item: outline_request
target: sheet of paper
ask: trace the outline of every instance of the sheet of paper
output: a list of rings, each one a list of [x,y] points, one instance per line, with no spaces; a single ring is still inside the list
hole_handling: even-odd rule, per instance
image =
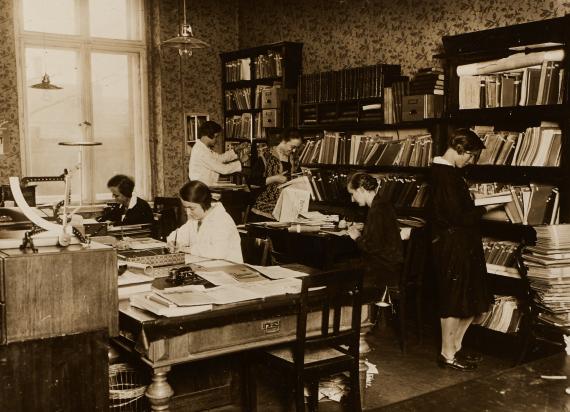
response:
[[[298,294],[301,290],[301,280],[296,278],[287,278],[289,279],[267,280],[262,282],[258,282],[238,285],[240,288],[250,291],[264,298],[272,296],[276,296],[290,294]]]
[[[215,303],[213,298],[203,291],[181,291],[171,292],[159,291],[155,291],[156,294],[178,306],[191,306],[200,305],[211,304]]]
[[[156,248],[166,247],[166,243],[161,241],[156,240],[151,238],[140,238],[142,239],[130,240],[129,245],[130,249],[137,250],[142,250]]]
[[[302,272],[296,271],[278,266],[255,266],[255,269],[262,273],[265,276],[271,279],[297,278],[307,276],[307,274]]]
[[[197,271],[196,274],[215,285],[218,286],[238,283],[238,281],[228,273],[221,271]]]
[[[185,263],[187,264],[203,262],[208,260],[210,259],[199,256],[188,254],[186,254],[185,257]]]
[[[206,268],[216,268],[216,267],[232,265],[232,262],[231,262],[224,260],[205,260],[201,262],[200,261],[199,266]]]
[[[137,273],[127,270],[118,277],[118,285],[120,286],[133,284],[149,282],[149,283],[153,281],[153,277],[148,276],[140,273]]]
[[[211,298],[214,303],[219,305],[233,303],[250,300],[259,299],[263,297],[254,291],[245,289],[239,286],[229,285],[225,285],[208,289],[203,293]]]

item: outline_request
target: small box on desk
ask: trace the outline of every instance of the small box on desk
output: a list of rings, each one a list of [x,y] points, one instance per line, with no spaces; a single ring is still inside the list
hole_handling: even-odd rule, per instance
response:
[[[263,127],[282,127],[281,111],[276,109],[265,109],[267,110],[263,110],[262,114],[263,120]]]
[[[444,96],[440,95],[425,94],[421,95],[404,96],[403,100],[402,115],[402,121],[416,121],[431,118],[437,118],[441,117],[443,110],[443,106]]]

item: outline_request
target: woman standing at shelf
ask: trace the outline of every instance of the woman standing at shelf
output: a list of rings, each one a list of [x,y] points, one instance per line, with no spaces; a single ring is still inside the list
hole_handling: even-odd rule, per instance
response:
[[[432,238],[433,256],[436,275],[442,337],[442,347],[438,359],[438,365],[464,371],[474,370],[480,357],[470,356],[462,350],[462,340],[468,328],[476,315],[488,311],[493,299],[486,284],[486,268],[480,230],[480,220],[483,214],[497,205],[475,207],[461,169],[472,162],[485,145],[473,131],[466,129],[457,129],[450,139],[444,156],[434,158],[432,166]]]
[[[295,160],[295,153],[297,149],[303,142],[302,137],[297,129],[285,129],[281,135],[280,142],[265,153],[261,154],[252,171],[252,175],[250,181],[252,185],[260,186],[261,191],[257,197],[253,206],[248,220],[253,222],[258,221],[275,220],[272,214],[280,194],[280,190],[278,186],[288,181],[293,174],[297,172],[299,168],[298,161]]]
[[[349,178],[347,189],[352,197],[352,201],[358,203],[359,206],[369,206],[366,221],[361,233],[355,226],[349,226],[348,233],[357,244],[362,253],[362,260],[365,268],[364,281],[364,286],[376,289],[379,297],[381,292],[387,287],[398,286],[403,262],[403,246],[395,211],[392,205],[385,197],[377,195],[379,184],[376,178],[366,173],[358,172]]]
[[[194,255],[214,259],[223,259],[238,263],[243,263],[240,237],[233,219],[226,211],[221,203],[217,202],[213,203],[210,189],[202,182],[195,180],[186,183],[180,190],[179,194],[183,208],[187,211],[188,221],[169,235],[167,241],[169,248],[174,251],[183,250]]]

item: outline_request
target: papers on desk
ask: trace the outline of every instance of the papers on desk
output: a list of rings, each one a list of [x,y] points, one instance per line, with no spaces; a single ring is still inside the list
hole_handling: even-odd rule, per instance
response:
[[[201,266],[205,268],[216,268],[218,267],[232,265],[232,262],[228,262],[230,261],[215,259],[217,260],[204,260],[199,263],[199,266]]]
[[[152,238],[138,238],[130,241],[129,244],[129,248],[135,250],[143,250],[155,248],[162,248],[167,246],[165,242],[159,241]]]
[[[270,279],[280,279],[297,278],[307,276],[307,274],[303,272],[296,271],[286,268],[279,266],[268,266],[246,265],[258,271],[265,276]]]
[[[141,273],[137,273],[127,270],[118,277],[118,296],[119,300],[126,299],[132,295],[137,293],[150,291],[153,278]]]
[[[184,316],[199,313],[213,309],[211,304],[188,306],[178,306],[165,299],[161,299],[159,296],[152,292],[147,293],[137,294],[130,296],[130,305],[134,307],[146,310],[157,315],[169,317]]]

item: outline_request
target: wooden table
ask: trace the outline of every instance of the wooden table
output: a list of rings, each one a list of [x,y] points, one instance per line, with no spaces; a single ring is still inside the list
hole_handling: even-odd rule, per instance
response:
[[[545,358],[515,367],[492,375],[471,380],[407,400],[383,407],[378,410],[389,412],[415,412],[445,410],[477,412],[482,411],[528,412],[543,411],[568,411],[570,407],[570,395],[565,393],[565,389],[570,386],[570,358],[564,353],[560,353]],[[542,375],[567,376],[565,380],[550,380],[541,378]],[[451,371],[449,373],[462,373]]]
[[[130,306],[127,300],[120,303],[119,312],[120,337],[116,342],[139,357],[153,369],[152,382],[146,393],[153,411],[168,411],[170,400],[174,393],[166,378],[173,365],[192,362],[273,345],[294,340],[296,330],[296,316],[294,312],[296,305],[296,295],[283,295],[265,299],[228,305],[215,306],[213,310],[192,315],[173,318],[158,317]],[[289,268],[311,274],[319,270],[300,265],[287,265]],[[316,331],[319,327],[316,312],[314,317],[309,317],[309,328]],[[370,326],[368,307],[363,307],[363,326]],[[348,324],[350,320],[350,310],[342,315],[342,324]]]

